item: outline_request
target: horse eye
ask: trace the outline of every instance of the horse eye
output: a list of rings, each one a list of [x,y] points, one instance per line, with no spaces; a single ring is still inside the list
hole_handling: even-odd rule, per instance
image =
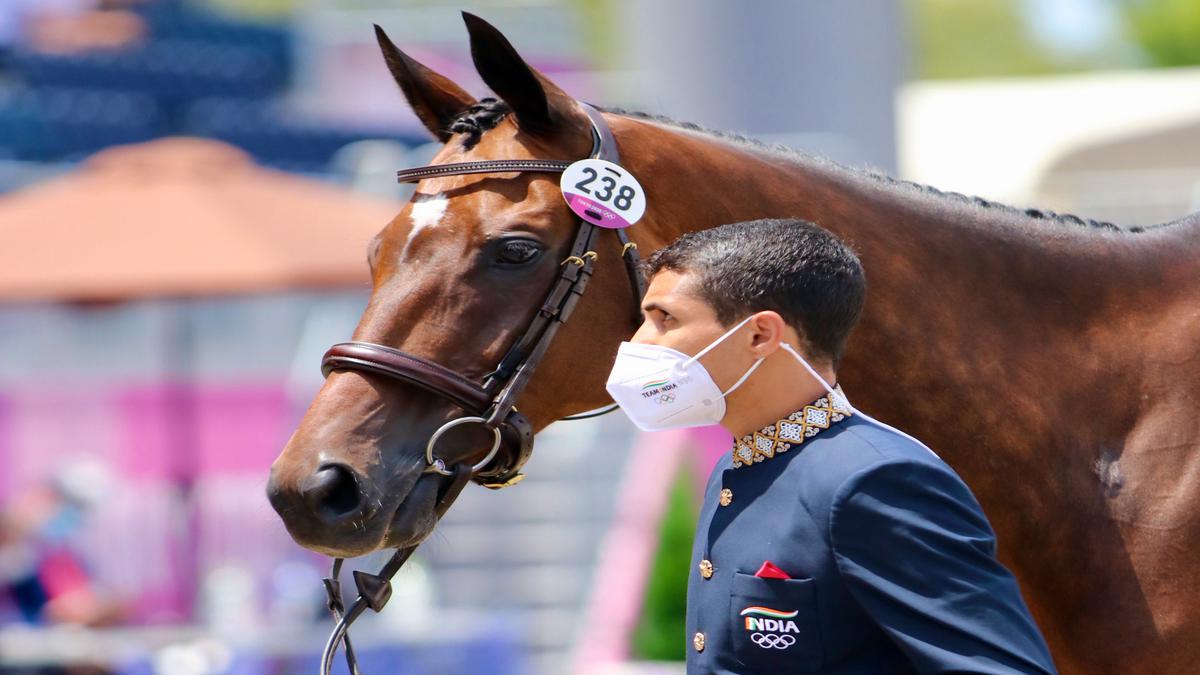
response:
[[[542,251],[540,244],[535,241],[527,239],[511,239],[501,243],[496,259],[498,263],[509,265],[519,265],[528,263],[538,257]]]

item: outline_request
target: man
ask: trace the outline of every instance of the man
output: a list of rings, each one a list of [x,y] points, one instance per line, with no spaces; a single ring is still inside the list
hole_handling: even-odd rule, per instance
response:
[[[955,472],[920,442],[855,410],[835,381],[844,344],[864,305],[865,277],[855,254],[828,232],[801,220],[758,220],[689,234],[648,258],[650,285],[643,303],[646,320],[629,343],[622,343],[607,389],[640,428],[651,430],[719,423],[734,434],[734,448],[718,462],[709,479],[695,540],[688,589],[688,673],[1054,673],[1053,661],[1010,573],[995,559],[995,536],[977,501]]]

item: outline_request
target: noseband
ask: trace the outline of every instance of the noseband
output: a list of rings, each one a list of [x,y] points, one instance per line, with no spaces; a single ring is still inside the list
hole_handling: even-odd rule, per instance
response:
[[[495,490],[515,484],[525,476],[520,471],[534,447],[532,424],[514,407],[560,327],[567,321],[586,288],[598,256],[592,246],[599,227],[579,217],[579,229],[568,254],[560,264],[559,274],[529,325],[508,350],[494,370],[479,383],[437,363],[385,345],[359,341],[334,344],[322,358],[322,372],[326,376],[337,370],[353,370],[383,377],[421,388],[451,403],[467,413],[442,425],[430,436],[426,448],[427,473],[437,473],[451,478],[439,491],[435,512],[440,519],[469,479]],[[399,549],[377,575],[355,570],[353,575],[359,595],[348,610],[343,606],[338,578],[343,560],[335,558],[330,577],[325,580],[329,608],[338,623],[322,654],[322,674],[329,675],[338,645],[344,642],[347,662],[352,675],[360,675],[348,634],[349,625],[367,608],[379,612],[390,597],[390,580],[417,547],[413,545]],[[405,169],[397,173],[398,182],[417,182],[426,178],[471,174],[520,172],[561,173],[573,162],[560,160],[510,159],[453,163]],[[492,445],[485,455],[472,465],[460,460],[449,466],[435,452],[438,441],[450,428],[477,423],[492,433]],[[599,111],[584,102],[578,102],[590,119],[593,146],[589,157],[619,163],[619,154],[613,133]],[[636,244],[630,241],[624,229],[616,229],[634,300],[634,324],[641,322],[640,304],[646,288]],[[601,412],[563,418],[580,419],[616,409],[612,405]]]

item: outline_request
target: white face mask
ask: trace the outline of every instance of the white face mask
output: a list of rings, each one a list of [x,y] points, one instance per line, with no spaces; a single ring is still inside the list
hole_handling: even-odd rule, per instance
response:
[[[751,314],[693,357],[667,347],[622,342],[606,387],[607,391],[640,430],[653,431],[718,424],[725,415],[725,397],[744,383],[764,360],[759,358],[726,392],[721,392],[698,360],[750,320]],[[937,457],[935,452],[919,440],[858,410],[820,375],[794,347],[782,341],[780,347],[791,354],[837,403],[859,417],[904,436]]]
[[[744,383],[763,361],[760,357],[728,390],[722,392],[698,360],[747,323],[752,314],[693,356],[689,356],[672,348],[654,345],[622,342],[606,385],[607,391],[638,428],[644,431],[653,431],[718,424],[726,414],[725,397]]]

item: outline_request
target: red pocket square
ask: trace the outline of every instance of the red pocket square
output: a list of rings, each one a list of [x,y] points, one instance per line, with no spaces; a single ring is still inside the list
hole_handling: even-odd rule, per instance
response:
[[[784,579],[791,579],[789,575],[770,561],[764,561],[762,565],[755,574],[754,576],[761,578]]]

